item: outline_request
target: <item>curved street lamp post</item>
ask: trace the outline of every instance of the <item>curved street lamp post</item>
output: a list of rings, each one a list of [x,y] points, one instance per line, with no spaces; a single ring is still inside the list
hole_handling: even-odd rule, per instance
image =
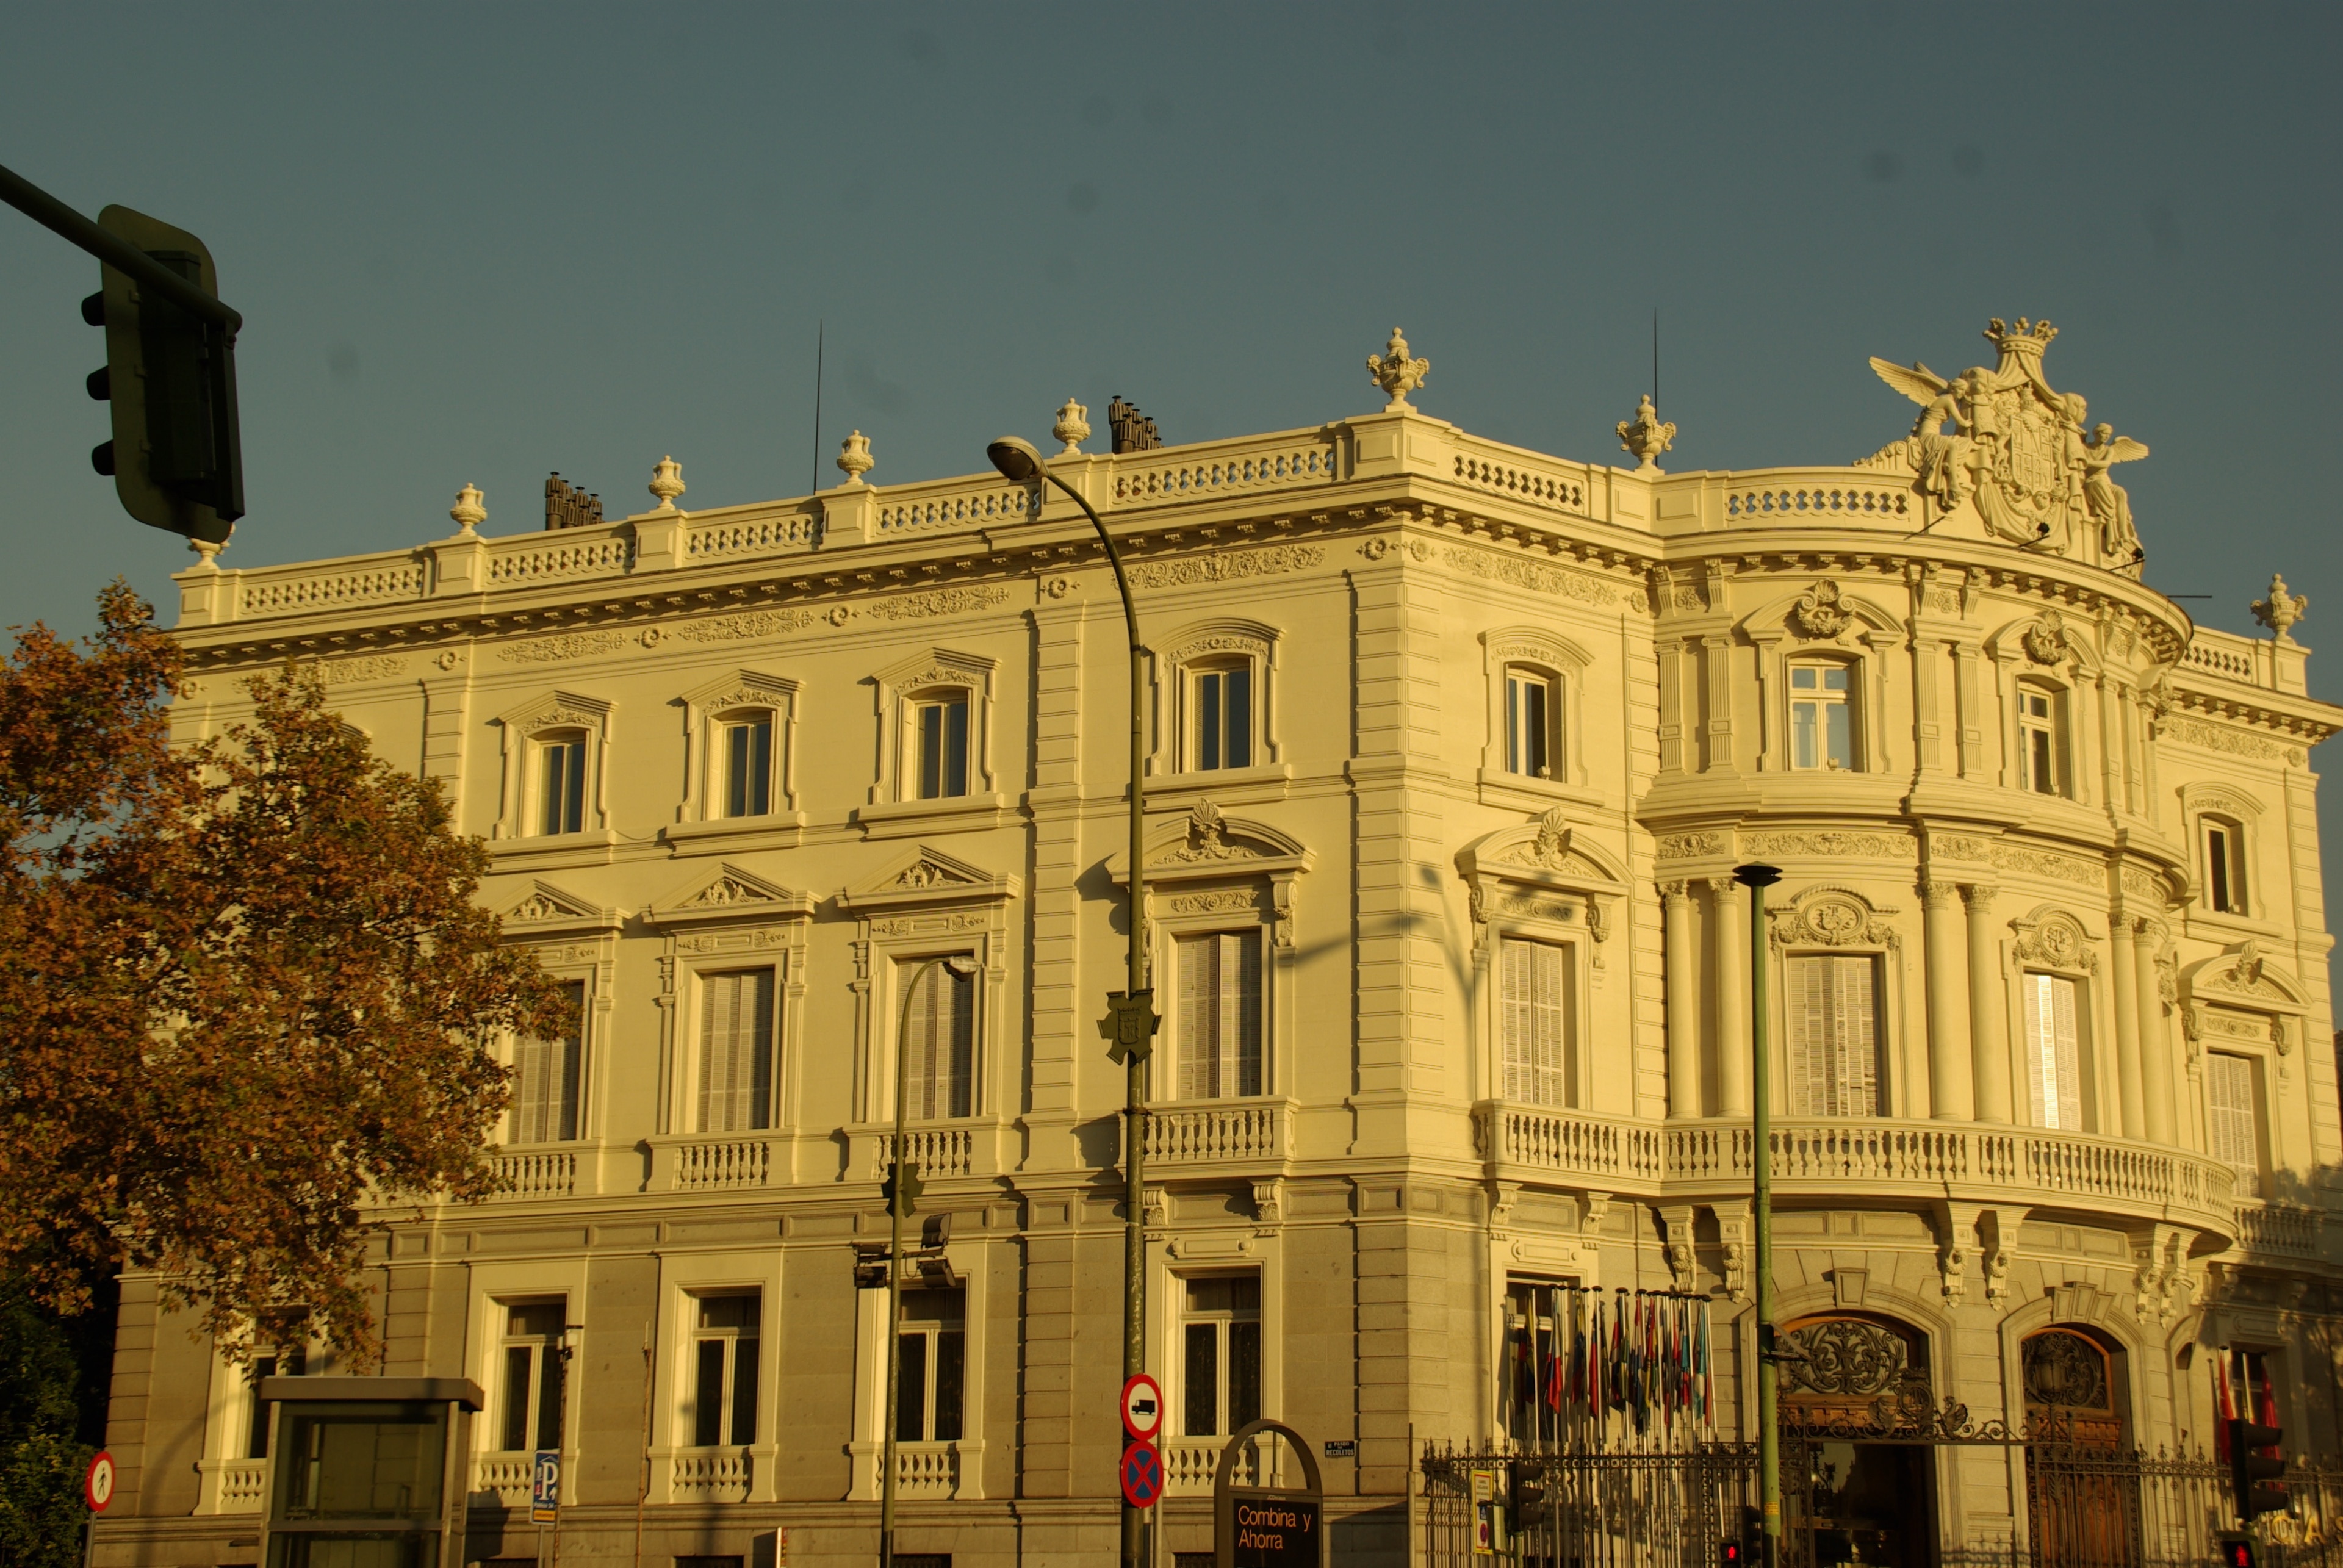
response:
[[[1142,731],[1144,655],[1130,587],[1116,544],[1095,509],[1079,491],[1048,468],[1036,447],[1019,437],[1001,437],[988,445],[987,456],[1002,476],[1018,484],[1054,484],[1081,508],[1095,530],[1114,577],[1124,616],[1130,649],[1129,896],[1126,990],[1109,994],[1109,1015],[1100,1025],[1126,1070],[1124,1151],[1125,1206],[1123,1379],[1144,1372],[1143,1131],[1145,1112],[1145,1061],[1158,1020],[1152,1010],[1144,937],[1143,749]],[[1141,1512],[1125,1502],[1121,1511],[1121,1556],[1125,1568],[1143,1568]]]

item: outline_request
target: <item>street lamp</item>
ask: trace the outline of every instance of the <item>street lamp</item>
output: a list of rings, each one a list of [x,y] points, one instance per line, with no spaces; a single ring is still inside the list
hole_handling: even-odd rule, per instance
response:
[[[895,1111],[886,1189],[889,1211],[887,1372],[883,1422],[880,1568],[892,1568],[898,1469],[898,1422],[900,1351],[900,1308],[903,1223],[920,1188],[916,1163],[904,1161],[908,1095],[909,1000],[930,971],[940,966],[963,978],[975,970],[973,960],[957,954],[928,960],[914,972],[899,1002],[894,1091]]]
[[[1152,1011],[1144,941],[1143,745],[1142,733],[1144,654],[1130,587],[1116,544],[1097,512],[1079,491],[1047,467],[1035,446],[1020,438],[1004,436],[988,444],[987,457],[1003,476],[1015,484],[1054,484],[1079,506],[1094,528],[1114,577],[1125,618],[1130,652],[1129,906],[1126,990],[1110,995],[1110,1013],[1101,1026],[1127,1070],[1124,1154],[1126,1229],[1123,1372],[1125,1382],[1144,1371],[1143,1127],[1145,1112],[1145,1060],[1157,1020]],[[1141,1568],[1141,1513],[1126,1501],[1121,1513],[1121,1559],[1126,1568]]]
[[[1773,1321],[1769,1060],[1765,913],[1765,890],[1781,879],[1779,868],[1754,863],[1735,868],[1734,879],[1750,890],[1753,1144],[1755,1249],[1755,1312],[1758,1340],[1758,1434],[1764,1553],[1760,1568],[1775,1568],[1781,1559],[1782,1523],[1778,1432],[1778,1363]]]

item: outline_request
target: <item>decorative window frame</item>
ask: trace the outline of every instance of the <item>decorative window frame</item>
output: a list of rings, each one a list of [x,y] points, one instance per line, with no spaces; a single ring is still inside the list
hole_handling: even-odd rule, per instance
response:
[[[575,1142],[558,1144],[499,1144],[504,1150],[570,1149],[603,1141],[608,1132],[603,1108],[607,1098],[606,1070],[615,1008],[616,943],[625,920],[618,910],[596,905],[549,882],[533,879],[499,913],[505,941],[529,947],[538,956],[541,970],[558,981],[578,980],[584,984],[585,1010],[580,1050],[578,1133]],[[573,1191],[598,1191],[598,1174],[581,1159]],[[514,1042],[508,1038],[500,1046],[501,1058],[511,1066]],[[511,1116],[509,1108],[499,1121],[500,1132],[509,1137]]]
[[[1556,806],[1535,820],[1485,834],[1459,851],[1455,861],[1466,888],[1473,930],[1472,986],[1468,1000],[1472,1043],[1468,1078],[1475,1102],[1496,1105],[1503,1094],[1502,986],[1496,965],[1503,940],[1516,938],[1572,947],[1573,1068],[1570,1103],[1552,1110],[1629,1109],[1595,1104],[1593,1044],[1596,993],[1606,982],[1604,949],[1628,888],[1625,868],[1607,850],[1579,835],[1568,808]]]
[[[993,1255],[1000,1245],[980,1232],[952,1235],[942,1256],[943,1274],[963,1292],[964,1362],[962,1392],[962,1436],[960,1440],[898,1445],[900,1450],[950,1453],[953,1457],[951,1490],[926,1496],[961,1501],[983,1500],[987,1435],[988,1369],[993,1358],[991,1281],[1002,1263]],[[849,1452],[850,1467],[849,1501],[877,1502],[880,1497],[885,1432],[882,1422],[893,1413],[881,1409],[886,1398],[889,1292],[880,1290],[856,1290],[854,1323],[855,1391]],[[918,1270],[906,1268],[902,1277],[906,1289],[919,1288],[929,1282]]]
[[[1516,624],[1481,632],[1487,724],[1477,779],[1483,804],[1540,811],[1559,798],[1594,801],[1584,754],[1584,696],[1594,658],[1580,645],[1543,628]],[[1510,668],[1526,668],[1555,683],[1555,718],[1561,730],[1554,776],[1544,779],[1506,770],[1505,678]]]
[[[2221,954],[2180,967],[2176,980],[2191,1103],[2196,1116],[2205,1115],[2202,1056],[2208,1046],[2258,1060],[2262,1097],[2259,1109],[2268,1160],[2272,1170],[2307,1163],[2304,1151],[2293,1150],[2279,1111],[2294,1094],[2293,1053],[2307,1037],[2312,1021],[2309,992],[2296,976],[2262,956],[2259,943],[2250,940],[2234,944]],[[2197,1126],[2197,1148],[2210,1147],[2206,1127]]]
[[[877,876],[838,895],[839,908],[858,920],[853,942],[855,1014],[853,1035],[856,1123],[850,1126],[846,1181],[877,1181],[883,1172],[885,1146],[891,1141],[895,1054],[901,983],[926,959],[967,952],[977,964],[970,1115],[966,1120],[919,1123],[922,1131],[965,1129],[970,1133],[964,1156],[955,1148],[952,1160],[920,1159],[930,1178],[996,1175],[1001,1169],[1001,1132],[1017,1104],[1016,1076],[1022,1067],[1013,1009],[1011,907],[1021,894],[1021,879],[1011,874],[994,874],[921,843]]]
[[[1182,817],[1151,829],[1146,843],[1146,954],[1164,1027],[1157,1040],[1168,1044],[1173,1037],[1162,977],[1177,977],[1174,941],[1179,935],[1245,929],[1257,923],[1263,934],[1262,974],[1262,1094],[1245,1101],[1257,1105],[1291,1098],[1293,1087],[1288,1049],[1295,1039],[1293,969],[1298,957],[1294,938],[1294,895],[1297,879],[1314,866],[1315,853],[1281,829],[1255,820],[1227,817],[1207,799]],[[1150,1056],[1150,1095],[1156,1104],[1189,1103],[1173,1100],[1177,1068],[1172,1050],[1161,1049]],[[1107,862],[1111,882],[1126,890],[1131,883],[1128,847]]]
[[[999,661],[990,658],[937,647],[905,658],[872,675],[877,724],[876,763],[868,802],[854,814],[868,837],[878,838],[998,826],[1006,803],[996,779],[993,752],[997,716],[995,689]],[[966,795],[922,800],[913,791],[918,744],[913,718],[914,704],[932,693],[954,689],[965,691],[970,707],[969,791]]]
[[[198,1517],[259,1513],[262,1503],[262,1473],[272,1460],[249,1458],[245,1452],[256,1396],[250,1362],[231,1362],[216,1337],[212,1343],[201,1452],[204,1457],[194,1466],[199,1478],[197,1500],[190,1513]],[[314,1337],[306,1342],[306,1375],[334,1375],[344,1372],[330,1343]],[[249,1490],[250,1502],[230,1502],[230,1494]]]
[[[799,801],[798,777],[799,682],[792,678],[741,668],[692,689],[676,699],[683,709],[686,730],[685,794],[664,837],[678,848],[720,837],[730,841],[707,848],[731,851],[796,846],[806,819]],[[761,815],[735,818],[720,815],[718,799],[727,787],[721,733],[727,721],[749,711],[769,714],[772,722],[774,749],[770,810]]]
[[[1266,623],[1241,618],[1223,617],[1185,624],[1151,650],[1149,661],[1151,734],[1145,775],[1169,788],[1182,784],[1204,787],[1283,776],[1286,772],[1277,722],[1278,650],[1281,630]],[[1189,718],[1189,677],[1198,665],[1247,658],[1253,671],[1252,763],[1244,769],[1200,769],[1192,766]]]
[[[1738,623],[1736,629],[1755,648],[1762,729],[1755,769],[1760,772],[1791,774],[1789,664],[1835,660],[1849,666],[1850,725],[1856,764],[1849,774],[1878,776],[1891,772],[1888,702],[1891,653],[1904,647],[1907,638],[1901,620],[1872,599],[1842,590],[1836,582],[1822,578],[1804,589],[1779,594]],[[1818,776],[1820,770],[1805,770],[1807,778]]]
[[[770,1503],[776,1501],[781,1402],[783,1278],[789,1254],[780,1248],[709,1251],[664,1251],[659,1254],[659,1363],[656,1371],[657,1419],[652,1434],[649,1500],[655,1503]],[[723,1451],[701,1449],[684,1442],[683,1412],[694,1389],[693,1337],[697,1328],[696,1302],[702,1296],[756,1292],[759,1296],[759,1370],[756,1443],[732,1446],[748,1455],[748,1486],[719,1489],[695,1481],[678,1462],[686,1456]]]
[[[2188,919],[2192,924],[2211,924],[2274,936],[2280,933],[2262,917],[2271,905],[2262,895],[2264,804],[2241,789],[2223,783],[2197,781],[2182,786],[2178,792],[2190,853]],[[2210,905],[2209,871],[2206,858],[2205,829],[2208,819],[2234,828],[2238,835],[2238,855],[2243,872],[2245,910],[2219,911]]]
[[[500,732],[500,809],[491,834],[497,848],[513,849],[555,849],[582,845],[608,846],[616,842],[608,822],[608,786],[614,703],[559,689],[539,695],[496,718]],[[532,777],[537,739],[556,729],[585,731],[589,775],[582,831],[551,836],[528,832],[539,787]]]
[[[474,1424],[476,1455],[515,1452],[492,1446],[502,1394],[501,1344],[507,1311],[510,1306],[560,1298],[565,1303],[566,1342],[578,1346],[591,1322],[588,1292],[588,1256],[582,1251],[565,1255],[504,1261],[479,1260],[469,1264],[469,1332],[465,1335],[464,1372],[483,1391],[486,1408]],[[567,1507],[578,1502],[576,1458],[579,1448],[580,1387],[590,1374],[586,1358],[573,1356],[565,1375],[560,1503]],[[475,1493],[492,1493],[507,1508],[528,1503],[529,1480],[526,1464],[506,1476],[480,1475],[474,1484]]]
[[[2086,640],[2070,633],[2058,611],[2046,610],[2006,624],[1985,641],[1985,648],[1995,666],[2002,759],[1999,776],[2001,787],[2036,801],[2060,799],[2085,806],[2093,805],[2099,759],[2095,740],[2098,727],[2086,712],[2087,693],[2100,685],[2106,672]],[[2064,788],[2055,795],[2029,791],[2023,786],[2022,732],[2019,689],[2027,684],[2054,693],[2054,744]]]
[[[1769,958],[1784,980],[1769,994],[1771,1043],[1768,1068],[1773,1082],[1782,1085],[1783,1115],[1787,1116],[1791,1030],[1786,961],[1795,957],[1863,957],[1875,963],[1874,1022],[1879,1074],[1877,1118],[1891,1119],[1914,1115],[1915,1086],[1926,1081],[1925,1059],[1916,1060],[1925,1050],[1925,1033],[1905,1028],[1906,988],[1898,908],[1878,904],[1859,890],[1842,884],[1813,884],[1767,907]]]
[[[659,1097],[653,1138],[654,1191],[663,1186],[678,1146],[711,1139],[745,1142],[769,1141],[783,1150],[794,1149],[793,1131],[802,1122],[806,1048],[803,1018],[809,932],[815,900],[729,863],[719,863],[641,911],[642,926],[664,940],[660,955]],[[688,1111],[696,1095],[694,1056],[703,975],[769,967],[775,970],[774,1106],[768,1129],[704,1134],[689,1125]],[[793,1159],[767,1178],[773,1184],[796,1179]]]
[[[1282,1181],[1253,1182],[1256,1220],[1252,1225],[1229,1225],[1224,1197],[1217,1191],[1205,1195],[1205,1221],[1200,1224],[1183,1218],[1177,1194],[1151,1184],[1148,1193],[1146,1336],[1157,1366],[1168,1368],[1182,1364],[1177,1339],[1184,1312],[1184,1282],[1191,1278],[1257,1271],[1261,1284],[1261,1416],[1279,1420],[1285,1412],[1287,1323],[1285,1231],[1280,1225]],[[1161,1444],[1168,1452],[1179,1447],[1218,1453],[1227,1439],[1173,1436],[1174,1413],[1167,1408]],[[1173,1495],[1210,1495],[1210,1471],[1196,1481],[1170,1480],[1166,1489]],[[1177,1379],[1166,1379],[1167,1402],[1182,1397]],[[1172,1477],[1193,1473],[1191,1464],[1166,1464]]]
[[[2005,948],[2006,1039],[2008,1042],[2014,1116],[2024,1118],[2028,1101],[2024,982],[2027,974],[2039,973],[2074,980],[2077,985],[2077,1068],[2088,1123],[2083,1130],[2036,1130],[2106,1136],[2121,1126],[2114,1052],[2117,1046],[2111,988],[2101,981],[2100,936],[2095,936],[2080,916],[2053,902],[2041,904],[2008,921],[2011,939]]]

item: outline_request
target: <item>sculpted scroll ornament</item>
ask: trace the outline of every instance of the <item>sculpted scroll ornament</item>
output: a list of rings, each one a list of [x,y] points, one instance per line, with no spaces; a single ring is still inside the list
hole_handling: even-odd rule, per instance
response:
[[[1250,858],[1250,852],[1224,841],[1225,819],[1220,809],[1209,800],[1199,802],[1191,813],[1186,841],[1161,856],[1166,862],[1192,863]]]
[[[1503,858],[1508,862],[1554,869],[1562,869],[1568,862],[1573,830],[1560,807],[1543,814],[1535,839],[1508,851]]]
[[[1984,332],[1999,352],[1996,368],[1972,367],[1947,380],[1918,363],[1906,367],[1875,357],[1870,364],[1884,381],[1922,407],[1906,449],[1920,487],[1948,512],[1973,499],[1989,535],[2019,547],[2063,556],[2073,552],[2087,523],[2095,529],[2096,555],[2101,565],[2137,575],[2141,557],[2127,493],[2109,477],[2113,466],[2148,456],[2148,447],[2102,425],[2088,426],[2084,397],[2053,391],[2042,376],[2043,355],[2057,332],[2049,323],[2018,319],[2013,327],[1996,317]]]
[[[1812,638],[1835,638],[1844,632],[1852,620],[1852,613],[1842,605],[1840,587],[1834,581],[1825,579],[1817,582],[1799,598],[1790,613],[1791,620],[1803,636]]]
[[[1861,1399],[1900,1393],[1907,1382],[1916,1377],[1925,1384],[1925,1375],[1910,1366],[1909,1349],[1901,1336],[1884,1325],[1861,1320],[1837,1319],[1790,1330],[1782,1336],[1804,1359],[1785,1359],[1780,1362],[1785,1392],[1802,1390],[1829,1398]]]
[[[1161,588],[1254,578],[1305,569],[1319,564],[1325,551],[1316,545],[1283,545],[1170,561],[1141,562],[1129,568],[1130,579],[1138,587]]]

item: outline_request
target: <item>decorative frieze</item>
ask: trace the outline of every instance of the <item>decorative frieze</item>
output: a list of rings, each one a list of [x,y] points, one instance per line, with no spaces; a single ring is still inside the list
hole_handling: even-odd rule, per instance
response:
[[[526,664],[555,662],[613,652],[622,648],[627,641],[626,633],[611,629],[571,633],[513,643],[498,648],[497,657],[507,663]]]
[[[2106,871],[2102,864],[2046,850],[1997,841],[1992,848],[1991,863],[2000,869],[2031,874],[2068,882],[2079,887],[2097,889],[2105,886]]]
[[[859,612],[874,619],[897,621],[934,618],[999,607],[1007,600],[1008,589],[1001,584],[984,584],[928,590],[875,600],[861,606]]]
[[[1318,566],[1326,554],[1322,547],[1305,544],[1287,544],[1251,549],[1223,551],[1173,560],[1140,562],[1127,568],[1131,583],[1140,588],[1161,588],[1244,579],[1303,570]]]
[[[1740,841],[1745,853],[1760,857],[1803,857],[1888,859],[1917,861],[1918,840],[1905,835],[1833,831],[1782,831],[1745,834]]]
[[[1619,596],[1608,586],[1576,573],[1534,561],[1462,546],[1450,546],[1444,554],[1448,566],[1471,575],[1535,592],[1604,607],[1617,602]]]

